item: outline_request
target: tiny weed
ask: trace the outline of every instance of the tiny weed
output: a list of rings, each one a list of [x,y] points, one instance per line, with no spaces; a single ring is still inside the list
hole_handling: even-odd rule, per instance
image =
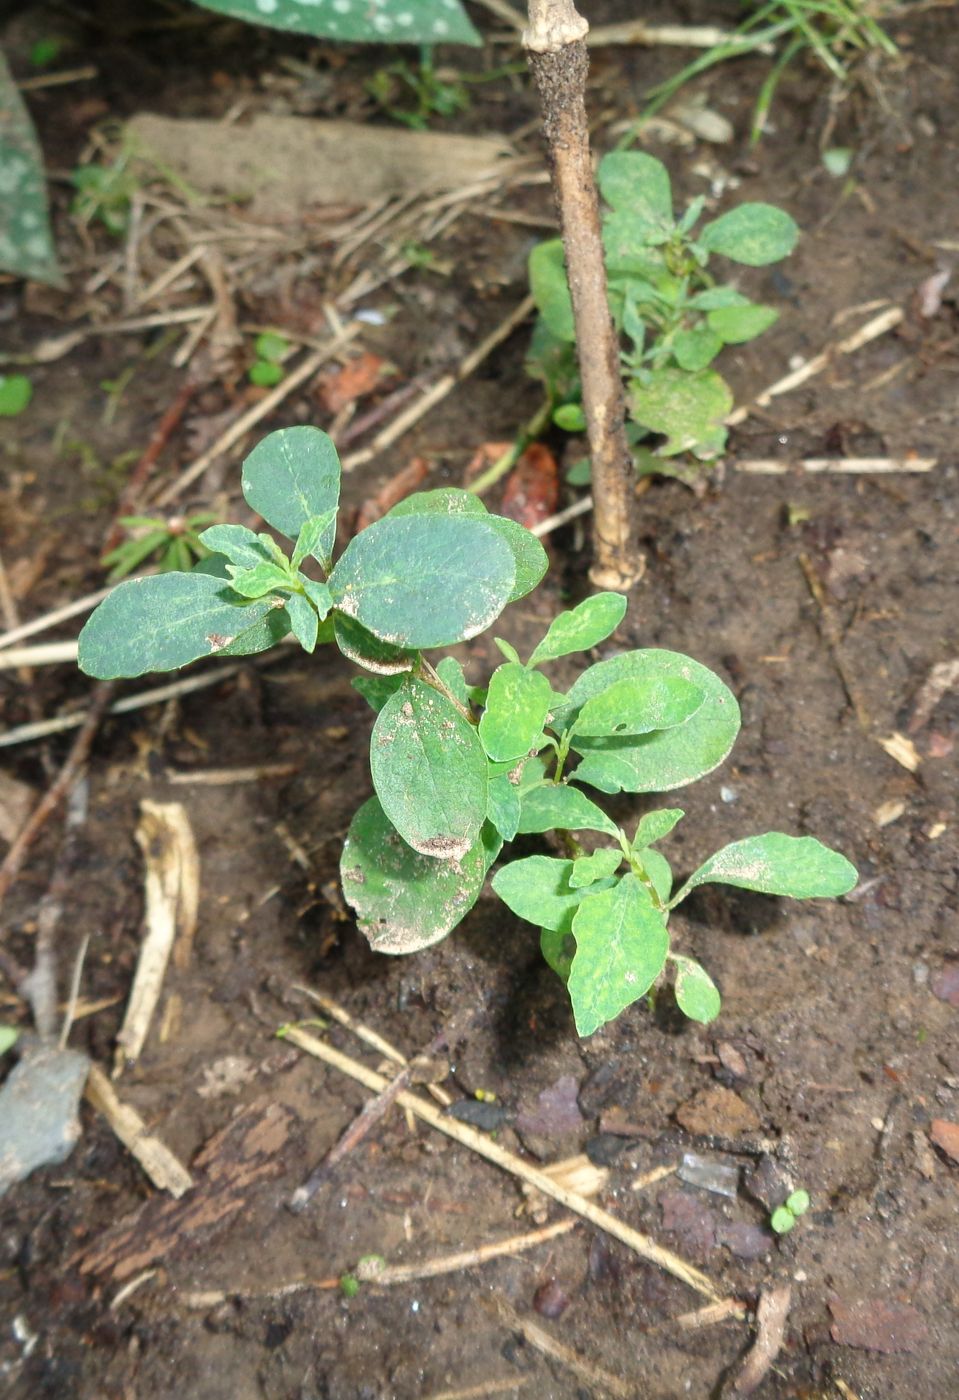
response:
[[[776,1233],[782,1235],[788,1233],[793,1229],[799,1218],[807,1212],[811,1204],[809,1194],[804,1190],[800,1189],[792,1193],[783,1204],[773,1211],[770,1217],[770,1227]]]
[[[370,95],[390,118],[415,130],[427,130],[431,119],[448,117],[469,107],[469,95],[463,83],[456,77],[451,81],[438,73],[433,64],[431,48],[423,47],[418,67],[413,68],[403,59],[377,71],[365,86]]]
[[[296,427],[268,435],[242,464],[242,488],[248,505],[292,544],[288,555],[271,536],[233,524],[213,525],[197,537],[212,554],[193,569],[122,582],[94,612],[80,634],[79,663],[87,674],[106,679],[174,669],[210,655],[243,656],[266,650],[291,631],[307,653],[330,640],[366,673],[353,682],[376,714],[369,751],[374,795],[361,806],[351,823],[341,858],[342,888],[374,950],[394,954],[417,952],[443,939],[471,909],[503,847],[517,837],[553,833],[564,856],[533,854],[499,865],[491,886],[513,913],[539,928],[542,955],[568,987],[577,1033],[588,1036],[648,994],[668,968],[679,1008],[691,1019],[707,1023],[720,1012],[720,993],[702,965],[670,945],[669,914],[696,887],[711,882],[792,898],[838,897],[852,889],[858,876],[849,861],[814,838],[772,832],[734,842],[701,863],[677,890],[669,860],[658,849],[685,814],[678,807],[651,810],[628,832],[589,794],[661,793],[695,782],[724,761],[741,724],[736,699],[719,677],[692,658],[659,648],[624,651],[583,669],[567,693],[556,691],[547,671],[559,659],[593,649],[612,635],[627,610],[624,596],[600,592],[557,616],[525,662],[507,641],[493,637],[504,659],[483,687],[471,686],[453,655],[432,662],[425,654],[484,633],[507,605],[526,596],[546,573],[547,557],[537,538],[512,520],[489,514],[478,497],[457,489],[430,490],[407,498],[353,539],[333,563],[341,471],[333,442],[319,429]]]
[[[289,342],[282,336],[274,332],[263,332],[257,336],[254,342],[254,352],[256,357],[248,373],[250,382],[259,387],[272,387],[280,383],[284,376],[282,363],[290,351]]]
[[[33,394],[33,386],[31,380],[23,374],[4,375],[0,372],[0,416],[15,417],[22,413],[30,404]]]
[[[78,167],[72,172],[71,180],[77,192],[71,206],[72,213],[86,226],[98,221],[112,234],[118,237],[125,233],[128,226],[131,201],[139,183],[129,168],[130,158],[127,153],[122,153],[110,164],[90,164]]]
[[[188,572],[197,562],[206,558],[209,552],[202,543],[198,532],[214,520],[215,516],[207,512],[185,517],[172,517],[165,519],[136,516],[121,517],[119,524],[132,534],[128,539],[102,557],[101,563],[110,569],[107,582],[117,582],[132,573],[153,556],[156,567],[160,573],[178,570]]]

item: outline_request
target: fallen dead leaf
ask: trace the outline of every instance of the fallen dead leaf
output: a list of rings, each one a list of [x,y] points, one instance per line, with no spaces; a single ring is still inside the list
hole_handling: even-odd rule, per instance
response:
[[[551,451],[542,444],[532,443],[527,447],[507,479],[499,513],[531,529],[556,513],[559,499],[559,473],[556,460]]]
[[[320,376],[316,382],[317,396],[325,409],[332,414],[338,413],[345,407],[373,391],[379,382],[384,361],[382,357],[370,351],[364,351],[339,369]]]
[[[881,1298],[864,1299],[848,1305],[837,1297],[829,1300],[828,1306],[833,1318],[830,1335],[839,1344],[882,1353],[914,1352],[926,1336],[926,1324],[918,1310],[911,1305]]]
[[[929,1134],[930,1140],[955,1162],[959,1164],[959,1124],[948,1120],[940,1119],[934,1119],[930,1125]]]
[[[742,1133],[756,1131],[760,1125],[760,1121],[754,1110],[735,1092],[722,1086],[713,1086],[700,1091],[676,1110],[675,1118],[689,1132],[696,1135],[733,1137]]]

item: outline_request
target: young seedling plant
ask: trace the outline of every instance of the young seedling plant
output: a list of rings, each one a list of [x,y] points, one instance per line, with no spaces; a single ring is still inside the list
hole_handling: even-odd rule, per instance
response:
[[[734,842],[708,858],[678,888],[661,845],[684,815],[677,807],[651,810],[628,832],[604,813],[600,794],[665,792],[693,782],[724,761],[741,723],[736,699],[716,674],[687,656],[659,648],[625,651],[585,667],[566,694],[555,690],[549,670],[558,659],[588,651],[608,639],[625,616],[626,600],[617,593],[598,593],[556,618],[525,662],[507,642],[493,638],[504,658],[482,690],[470,686],[454,656],[431,661],[425,653],[476,637],[541,580],[548,562],[539,541],[517,523],[489,513],[476,495],[448,488],[412,495],[355,537],[333,562],[341,468],[331,439],[318,429],[297,427],[273,433],[257,446],[242,466],[242,489],[248,505],[292,545],[289,555],[272,537],[234,524],[213,525],[199,537],[211,555],[191,570],[122,582],[94,612],[80,635],[79,662],[86,674],[106,679],[173,669],[210,655],[243,656],[266,650],[291,632],[308,653],[329,640],[365,671],[352,682],[377,713],[369,747],[374,794],[354,815],[341,858],[342,886],[373,949],[390,954],[414,953],[442,940],[474,906],[491,868],[514,838],[552,834],[563,854],[531,854],[499,865],[491,886],[512,912],[539,928],[542,954],[567,985],[578,1034],[590,1035],[645,995],[669,969],[679,1007],[692,1019],[708,1023],[720,1010],[719,992],[707,972],[688,954],[671,949],[669,915],[696,887],[711,881],[793,898],[840,897],[857,883],[850,862],[812,837],[770,833]],[[576,834],[586,832],[603,843],[588,851]]]
[[[727,443],[725,421],[734,404],[729,385],[711,365],[725,346],[747,343],[769,328],[779,318],[776,308],[752,302],[732,285],[717,282],[710,268],[714,255],[752,268],[772,264],[786,257],[795,246],[799,230],[790,215],[767,203],[745,203],[697,228],[706,200],[695,199],[678,220],[674,217],[670,176],[661,161],[641,152],[613,152],[602,158],[597,175],[605,205],[602,230],[610,306],[621,343],[620,358],[630,418],[628,433],[639,471],[671,471],[668,459],[688,453],[705,462],[717,458]],[[561,239],[539,243],[530,256],[530,282],[540,315],[528,356],[529,371],[545,381],[559,427],[580,432],[584,425],[574,358],[575,331]],[[654,434],[663,439],[654,451],[638,446]]]

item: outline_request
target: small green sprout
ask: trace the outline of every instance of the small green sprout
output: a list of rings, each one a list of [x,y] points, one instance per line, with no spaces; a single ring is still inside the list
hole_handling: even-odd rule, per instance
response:
[[[475,494],[447,487],[410,496],[353,538],[334,562],[341,467],[329,435],[306,425],[272,433],[245,459],[241,483],[247,505],[290,543],[236,524],[212,525],[197,538],[213,554],[196,568],[123,582],[96,608],[79,636],[79,664],[85,673],[105,680],[175,669],[215,654],[234,657],[265,651],[291,632],[307,652],[330,642],[366,672],[353,683],[376,714],[369,748],[373,792],[351,821],[341,858],[342,889],[374,951],[396,955],[420,951],[447,936],[474,906],[494,865],[515,837],[554,834],[565,855],[538,853],[500,862],[491,886],[515,916],[537,927],[543,957],[567,986],[578,1035],[589,1036],[672,977],[677,1004],[687,1017],[705,1024],[720,1012],[720,992],[702,965],[671,945],[671,911],[701,884],[715,883],[796,899],[838,898],[856,886],[857,872],[846,858],[812,837],[770,832],[732,842],[701,863],[677,890],[669,860],[658,849],[685,815],[680,808],[654,807],[624,829],[600,806],[603,795],[662,793],[695,782],[724,762],[741,725],[737,701],[720,677],[690,657],[662,649],[623,650],[584,668],[566,693],[554,689],[553,663],[599,646],[616,632],[628,605],[620,593],[599,592],[557,616],[525,661],[506,640],[492,638],[505,658],[482,689],[470,685],[454,655],[426,656],[484,633],[508,604],[524,598],[542,579],[549,561],[538,539],[515,522],[489,513]]]
[[[353,1299],[359,1294],[361,1286],[360,1280],[353,1274],[349,1273],[345,1273],[340,1277],[339,1284],[340,1290],[344,1298],[349,1299]]]
[[[198,532],[216,518],[212,513],[202,512],[186,517],[173,516],[166,519],[136,516],[121,517],[118,523],[125,529],[136,533],[102,557],[101,563],[110,569],[107,582],[117,582],[129,575],[152,556],[157,556],[155,563],[159,573],[177,570],[189,571],[197,562],[206,558],[209,552],[202,542]]]
[[[265,332],[257,335],[254,345],[255,360],[249,371],[250,382],[259,387],[273,387],[283,379],[284,375],[282,364],[290,349],[289,342],[282,336],[274,332]]]
[[[459,78],[448,79],[438,73],[433,64],[432,49],[423,46],[419,66],[414,69],[402,59],[378,70],[366,84],[366,90],[387,116],[415,130],[427,130],[432,117],[448,117],[469,107],[469,94]],[[406,105],[411,98],[414,105]]]
[[[0,416],[9,417],[17,416],[27,408],[33,396],[33,386],[31,380],[23,374],[4,375],[0,372]]]
[[[56,36],[48,36],[35,41],[29,52],[29,61],[32,67],[37,68],[49,67],[60,55],[64,46],[64,40]]]
[[[793,1229],[799,1218],[807,1212],[811,1203],[809,1194],[804,1189],[799,1189],[790,1194],[782,1205],[773,1211],[770,1218],[770,1227],[776,1233],[782,1235],[788,1233]]]
[[[18,1040],[20,1032],[17,1028],[8,1025],[0,1024],[0,1056],[6,1054]]]
[[[127,231],[132,197],[138,187],[138,181],[129,168],[130,155],[124,151],[111,164],[78,166],[71,174],[71,180],[77,192],[71,206],[72,213],[86,226],[98,220],[111,233],[118,237]]]

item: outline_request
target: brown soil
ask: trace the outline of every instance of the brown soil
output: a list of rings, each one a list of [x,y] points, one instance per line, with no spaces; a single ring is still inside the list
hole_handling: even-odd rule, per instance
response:
[[[956,956],[956,696],[946,696],[914,740],[922,762],[910,773],[877,742],[904,728],[929,668],[957,654],[956,292],[925,322],[915,312],[915,289],[955,247],[959,36],[951,10],[901,16],[902,64],[867,62],[834,113],[819,69],[799,64],[779,89],[772,131],[755,151],[745,144],[751,100],[768,69],[763,59],[720,70],[697,89],[736,125],[733,146],[651,149],[668,161],[678,190],[691,198],[724,170],[737,176],[736,198],[771,199],[791,209],[805,235],[785,271],[750,273],[747,287],[784,308],[775,330],[724,364],[742,400],[869,316],[842,312],[884,298],[910,307],[904,327],[834,365],[736,430],[725,472],[698,497],[674,480],[656,483],[640,502],[649,567],[615,645],[667,645],[716,668],[740,696],[745,726],[730,763],[677,798],[688,814],[671,847],[687,870],[727,839],[771,828],[813,833],[845,850],[862,872],[860,890],[844,902],[797,905],[716,888],[689,902],[678,932],[722,984],[723,1014],[705,1030],[639,1004],[590,1040],[577,1041],[562,986],[540,959],[536,937],[487,892],[461,930],[411,959],[374,956],[337,903],[337,856],[353,809],[370,790],[366,746],[371,717],[336,654],[254,668],[178,705],[109,722],[94,747],[90,814],[61,932],[63,969],[89,933],[83,995],[117,1003],[76,1025],[71,1042],[107,1065],[138,949],[143,869],[133,837],[141,798],[185,802],[203,862],[200,924],[192,969],[166,980],[182,1009],[165,1043],[156,1032],[118,1090],[185,1162],[251,1104],[283,1111],[275,1155],[241,1181],[238,1211],[173,1221],[143,1283],[115,1308],[122,1271],[80,1272],[77,1260],[152,1195],[143,1175],[100,1118],[85,1107],[82,1139],[65,1165],[39,1171],[0,1202],[0,1372],[14,1396],[301,1400],[406,1400],[501,1383],[499,1393],[567,1400],[605,1390],[521,1340],[489,1303],[494,1294],[640,1397],[715,1396],[750,1339],[737,1322],[686,1332],[674,1320],[702,1302],[686,1287],[585,1226],[527,1253],[391,1289],[281,1291],[290,1280],[335,1278],[368,1253],[421,1262],[533,1228],[514,1179],[392,1111],[297,1216],[286,1202],[366,1100],[363,1089],[274,1038],[278,1026],[314,1012],[295,984],[312,983],[411,1056],[458,1018],[446,1087],[456,1098],[487,1090],[513,1115],[567,1075],[577,1083],[581,1122],[500,1128],[497,1141],[548,1162],[584,1149],[613,1118],[631,1126],[602,1198],[610,1209],[705,1269],[723,1291],[752,1301],[773,1280],[794,1285],[784,1347],[757,1396],[943,1399],[958,1393],[957,1282],[951,1260],[958,1166],[927,1137],[932,1119],[959,1119],[959,1040],[942,978]],[[29,617],[98,585],[97,551],[111,520],[125,450],[141,450],[180,382],[164,356],[103,336],[34,374],[35,404],[4,430],[4,564],[17,580],[50,551],[20,608]],[[379,298],[400,308],[370,343],[410,375],[473,344],[520,299],[531,229],[468,214],[436,246],[452,275],[410,271]],[[297,46],[267,35],[218,49],[219,87],[209,88],[202,45],[193,64],[163,35],[98,51],[100,114],[221,112]],[[537,405],[522,371],[522,333],[385,457],[345,481],[352,506],[420,451],[437,463],[433,482],[456,481],[479,442],[507,438]],[[591,101],[600,118],[598,146],[677,59],[675,52],[610,49],[595,55]],[[503,619],[502,635],[523,642],[587,587],[585,542],[572,532],[555,539],[547,583]],[[741,458],[912,454],[938,458],[932,474],[756,476],[734,470]],[[52,822],[5,905],[7,948],[25,963],[60,838]],[[791,1235],[747,1249],[769,1214],[741,1180],[758,1162],[808,1189],[813,1208]],[[69,668],[46,668],[25,688],[3,672],[4,724],[59,712],[89,689]],[[0,302],[14,350],[71,327],[68,302],[6,284]],[[743,1168],[735,1201],[668,1178],[636,1194],[631,1179],[687,1150]],[[519,83],[485,88],[452,128],[512,133],[533,116],[531,93]],[[83,137],[55,89],[30,100],[54,170],[75,165]],[[223,787],[169,785],[164,773],[265,761],[296,764],[294,778]],[[385,57],[355,50],[331,68],[327,115],[355,112],[362,78]],[[42,789],[68,741],[7,750],[3,770]],[[834,114],[830,143],[856,149],[853,186],[825,174],[817,143]],[[109,422],[100,385],[136,362],[138,370]],[[570,1297],[560,1322],[533,1310],[549,1279]],[[272,426],[317,416],[315,401],[294,395]],[[477,681],[495,659],[484,639],[462,653]],[[159,1217],[155,1199],[129,1237],[132,1258]],[[233,469],[220,476],[218,506],[240,509]],[[548,217],[548,191],[534,186],[515,205]],[[26,1008],[2,986],[2,1019],[27,1023]],[[191,460],[182,433],[162,460],[164,473]],[[752,1111],[730,1120],[730,1099],[700,1096],[718,1083]],[[83,29],[70,60],[88,61],[98,30]],[[801,556],[822,583],[828,620],[811,594]],[[334,1044],[376,1063],[346,1031],[330,1030]],[[57,229],[76,243],[59,189]],[[864,1303],[864,1337],[841,1319]],[[636,815],[644,802],[622,798],[616,812]],[[193,1308],[187,1294],[226,1294]],[[590,19],[624,18],[612,3]]]

